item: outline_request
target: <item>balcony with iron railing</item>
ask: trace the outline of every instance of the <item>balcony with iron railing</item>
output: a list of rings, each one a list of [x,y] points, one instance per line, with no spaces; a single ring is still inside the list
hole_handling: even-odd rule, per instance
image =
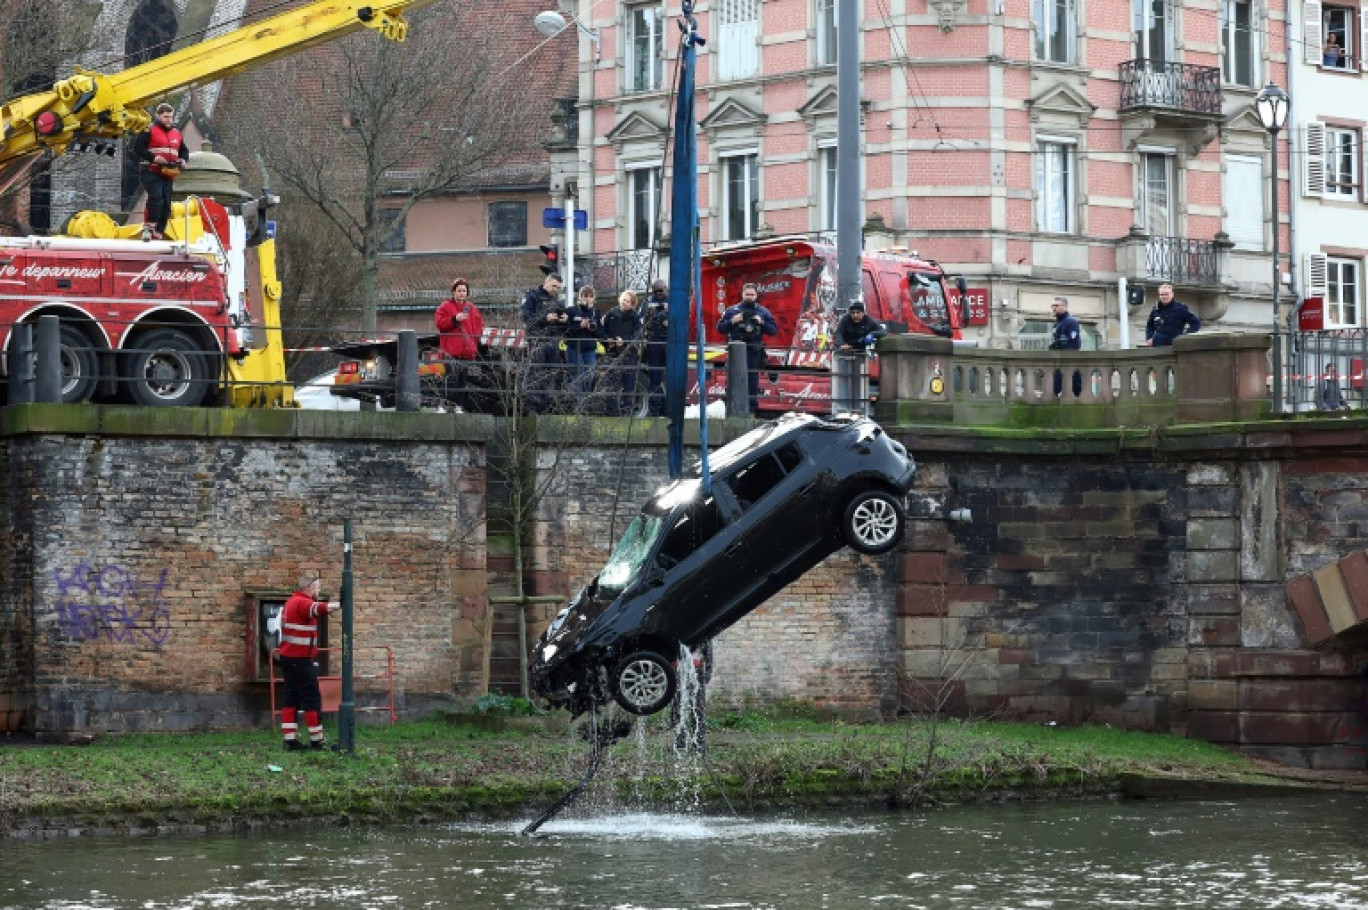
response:
[[[1209,67],[1163,61],[1131,60],[1121,64],[1119,70],[1121,89],[1119,110],[1123,117],[1128,113],[1139,112],[1218,119],[1222,117],[1222,93],[1219,67]]]
[[[1177,236],[1149,235],[1137,227],[1118,242],[1118,268],[1123,274],[1150,282],[1161,282],[1189,288],[1217,288],[1222,286],[1222,277],[1226,270],[1226,258],[1233,244],[1225,233],[1218,233],[1215,239],[1209,241]]]
[[[624,290],[646,291],[655,278],[664,277],[663,268],[665,258],[652,249],[638,249],[576,255],[575,268],[577,286],[592,286],[598,295],[616,295]]]

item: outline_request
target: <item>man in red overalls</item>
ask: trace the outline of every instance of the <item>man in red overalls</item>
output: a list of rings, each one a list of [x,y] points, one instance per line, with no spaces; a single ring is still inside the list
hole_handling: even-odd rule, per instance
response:
[[[170,104],[163,103],[157,106],[154,121],[147,133],[140,134],[135,138],[133,148],[135,156],[139,159],[139,180],[146,193],[145,222],[151,226],[144,239],[161,239],[170,217],[173,180],[188,161],[188,152],[180,132],[173,127],[174,109]]]
[[[285,750],[298,751],[304,748],[298,737],[298,712],[303,711],[311,749],[322,750],[325,746],[320,715],[322,706],[317,664],[318,618],[339,609],[339,603],[318,601],[321,579],[311,574],[301,577],[298,588],[286,602],[281,613],[280,665],[284,679],[284,695],[281,721]]]

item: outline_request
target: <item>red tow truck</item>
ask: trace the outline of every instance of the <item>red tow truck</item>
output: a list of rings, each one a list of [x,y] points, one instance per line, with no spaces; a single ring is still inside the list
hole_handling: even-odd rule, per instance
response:
[[[726,339],[716,331],[717,321],[728,306],[740,302],[742,285],[756,283],[762,304],[774,315],[779,332],[766,339],[767,363],[771,369],[761,373],[759,408],[761,413],[780,414],[788,411],[827,412],[830,406],[833,338],[841,313],[837,305],[836,246],[803,238],[781,238],[714,249],[703,254],[701,283],[707,347],[705,356],[714,365],[725,363]],[[952,306],[945,272],[939,264],[905,251],[861,253],[862,293],[868,316],[884,325],[890,334],[923,334],[958,339],[968,318],[961,305]],[[709,383],[709,399],[725,395],[725,370],[713,369]],[[876,389],[877,357],[871,365],[871,390]],[[958,301],[966,300],[962,277]]]

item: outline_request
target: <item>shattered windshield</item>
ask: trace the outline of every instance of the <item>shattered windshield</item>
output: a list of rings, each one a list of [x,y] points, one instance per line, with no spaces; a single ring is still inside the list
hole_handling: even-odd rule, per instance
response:
[[[623,533],[598,578],[600,587],[620,591],[636,579],[647,557],[661,532],[663,525],[663,516],[641,513],[636,516]]]

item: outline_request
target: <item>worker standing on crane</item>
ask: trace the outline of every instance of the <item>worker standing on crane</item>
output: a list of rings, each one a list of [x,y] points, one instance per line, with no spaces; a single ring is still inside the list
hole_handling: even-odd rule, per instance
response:
[[[174,108],[170,104],[162,103],[157,106],[154,120],[148,132],[140,134],[134,139],[134,152],[139,160],[139,179],[146,193],[145,222],[150,225],[150,232],[145,231],[145,239],[160,239],[165,232],[171,211],[171,193],[174,180],[188,160],[189,154],[180,131],[173,127]]]

